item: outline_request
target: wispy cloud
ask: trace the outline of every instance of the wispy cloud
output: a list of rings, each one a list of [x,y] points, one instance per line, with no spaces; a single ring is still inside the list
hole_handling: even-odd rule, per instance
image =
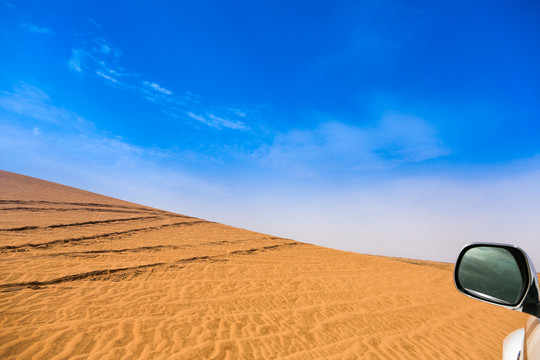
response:
[[[143,84],[152,89],[160,93],[167,95],[172,95],[173,93],[173,92],[165,88],[154,82],[144,81],[143,80]]]
[[[92,39],[93,45],[93,50],[98,53],[99,53],[116,58],[120,57],[121,53],[121,52],[118,48],[114,46],[105,39],[101,37],[97,37]]]
[[[414,162],[429,160],[449,155],[451,151],[442,142],[437,136],[436,129],[425,120],[417,117],[390,112],[386,114],[376,128],[371,130],[371,134],[374,139],[374,150],[380,158],[391,160]]]
[[[19,83],[12,92],[1,92],[0,97],[0,107],[16,116],[16,123],[21,125],[18,131],[31,133],[35,136],[42,135],[44,128],[55,137],[58,144],[69,144],[73,151],[88,153],[95,157],[93,161],[110,156],[121,158],[123,162],[128,163],[130,158],[138,158],[144,155],[154,159],[169,156],[170,152],[166,150],[155,148],[146,148],[133,145],[117,137],[102,134],[91,121],[85,119],[75,111],[56,105],[48,94],[39,88],[25,83]],[[37,120],[37,124],[23,121],[29,118]],[[27,130],[25,124],[32,124]],[[12,130],[17,129],[12,126]]]
[[[15,8],[17,7],[13,4],[9,2],[5,1],[4,4],[5,6],[11,9]]]
[[[195,114],[189,111],[185,114],[190,118],[197,121],[217,129],[227,128],[237,130],[248,130],[249,128],[243,122],[239,121],[230,120],[217,116],[213,114],[209,114],[206,116]]]
[[[244,110],[235,108],[229,108],[230,111],[236,115],[240,117],[244,118],[248,115],[247,114]]]
[[[92,45],[89,50],[78,48],[72,49],[71,56],[68,61],[68,67],[71,71],[82,74],[92,74],[104,80],[107,84],[112,85],[118,88],[129,89],[135,89],[134,85],[130,84],[132,78],[136,78],[137,75],[125,72],[120,66],[116,65],[116,59],[120,56],[121,52],[116,48],[109,44],[106,40],[100,38],[92,41]]]
[[[107,74],[106,74],[99,70],[98,69],[95,73],[99,76],[113,83],[114,84],[119,84],[119,81],[113,77]]]
[[[187,114],[187,116],[194,120],[195,120],[210,126],[214,126],[212,124],[208,122],[206,118],[200,115],[198,115],[188,111]]]
[[[83,72],[82,65],[82,57],[84,56],[84,52],[82,50],[78,49],[73,49],[72,51],[72,55],[69,60],[68,63],[69,69],[76,72]]]
[[[119,64],[122,51],[102,37],[93,37],[82,42],[81,46],[73,49],[68,64],[69,69],[74,72],[84,74],[92,74],[104,80],[107,84],[134,92],[146,100],[158,105],[164,113],[175,118],[190,121],[194,120],[199,124],[203,124],[217,130],[229,129],[230,130],[245,131],[250,129],[246,122],[252,119],[254,112],[247,109],[241,109],[236,107],[218,106],[211,106],[202,104],[199,96],[188,91],[183,94],[179,94],[155,81],[151,81],[136,73],[122,68]]]
[[[111,81],[108,77],[120,76],[137,78],[137,75],[126,72],[122,67],[118,65],[118,60],[122,53],[119,49],[111,44],[105,39],[101,37],[93,37],[88,40],[82,42],[81,46],[72,49],[71,56],[68,62],[69,69],[76,72],[88,72],[93,73],[107,80]],[[102,74],[108,75],[105,78]]]
[[[100,29],[102,28],[102,25],[95,20],[95,19],[88,17],[85,19],[91,24],[97,28]]]
[[[93,124],[76,113],[65,108],[54,105],[50,97],[42,90],[26,83],[19,83],[12,92],[4,91],[0,93],[0,107],[10,112],[26,117],[55,124],[64,123],[69,123],[75,126],[93,126]]]
[[[416,162],[430,160],[448,155],[451,151],[444,146],[437,136],[435,129],[426,121],[419,118],[389,112],[377,125],[360,127],[335,121],[326,122],[314,129],[303,130],[295,129],[275,137],[272,144],[264,145],[254,155],[263,165],[292,171],[306,175],[342,169],[354,171],[363,170],[374,170],[409,162]]]
[[[21,28],[22,28],[28,32],[43,35],[53,35],[54,33],[52,30],[46,27],[41,27],[34,24],[28,23],[22,23],[20,24]]]
[[[224,127],[237,130],[245,130],[250,129],[241,121],[236,121],[217,116],[213,114],[209,114],[208,116],[214,123],[220,127]]]

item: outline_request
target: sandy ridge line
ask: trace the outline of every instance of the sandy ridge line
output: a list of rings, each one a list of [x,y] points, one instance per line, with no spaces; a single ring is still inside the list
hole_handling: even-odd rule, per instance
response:
[[[170,213],[167,211],[139,206],[116,205],[110,204],[90,203],[78,202],[58,202],[39,200],[8,200],[4,199],[0,200],[0,204],[49,204],[62,205],[85,206],[102,207],[111,208],[115,208],[143,210],[157,211],[166,213]]]
[[[404,258],[388,257],[389,260],[396,261],[413,265],[429,267],[449,271],[453,271],[453,268],[454,264],[448,263],[437,263],[428,261],[409,259]]]
[[[114,232],[96,235],[80,237],[76,238],[71,238],[55,240],[43,243],[34,243],[36,244],[29,243],[21,245],[12,245],[4,246],[0,247],[0,252],[12,250],[17,251],[28,247],[33,248],[47,248],[54,245],[59,244],[63,244],[88,240],[101,238],[105,238],[118,235],[125,235],[142,231],[149,231],[158,230],[166,227],[177,226],[189,226],[197,224],[206,223],[214,223],[209,221],[203,220],[195,221],[181,222],[169,224],[165,224],[157,226],[153,226],[144,228],[132,229],[124,231]]]
[[[160,211],[148,210],[121,210],[113,209],[91,208],[56,208],[34,207],[13,207],[11,208],[0,208],[0,211],[27,211],[31,212],[50,211],[76,211],[99,212],[127,213],[140,214],[145,214],[143,213],[152,214],[164,214]]]
[[[302,243],[296,242],[291,242],[289,243],[265,246],[261,248],[253,248],[245,250],[239,250],[227,253],[210,256],[202,256],[180,259],[170,263],[155,263],[115,269],[106,269],[77,274],[62,277],[46,281],[35,281],[16,283],[1,284],[0,289],[12,289],[30,287],[28,288],[33,288],[67,282],[86,279],[87,278],[114,274],[124,272],[129,273],[129,272],[165,266],[174,266],[177,264],[181,264],[218,259],[234,255],[248,255],[269,250],[273,250],[281,247],[302,245]]]

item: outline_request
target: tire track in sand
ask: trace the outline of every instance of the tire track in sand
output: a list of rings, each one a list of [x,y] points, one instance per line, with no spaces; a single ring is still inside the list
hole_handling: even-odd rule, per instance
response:
[[[1,284],[0,289],[5,289],[2,291],[14,291],[21,290],[25,288],[38,289],[50,285],[87,279],[96,280],[107,280],[111,279],[111,275],[121,274],[123,279],[130,275],[136,276],[141,274],[145,269],[161,267],[178,267],[178,264],[184,264],[201,261],[223,260],[228,257],[236,255],[250,255],[270,250],[274,250],[282,247],[295,246],[303,244],[298,242],[289,242],[289,243],[265,246],[260,248],[252,248],[244,250],[238,250],[227,253],[210,256],[201,256],[179,259],[173,262],[167,263],[162,262],[128,267],[98,270],[82,273],[70,275],[46,281],[34,281],[15,283]]]
[[[30,205],[43,204],[60,205],[83,206],[101,207],[108,208],[113,208],[128,209],[150,211],[155,211],[165,213],[170,213],[163,210],[148,208],[149,207],[133,206],[117,205],[98,203],[72,202],[59,202],[39,200],[7,200],[3,199],[5,200],[0,200],[0,204]]]
[[[58,228],[82,226],[98,224],[102,224],[123,222],[127,222],[140,220],[144,220],[166,218],[156,215],[154,216],[147,216],[117,219],[99,220],[82,222],[62,224],[56,224],[44,226],[29,226],[10,228],[4,229],[0,229],[0,231],[13,232],[25,231],[32,230],[40,230]],[[190,218],[190,217],[180,215],[175,217],[181,217]]]
[[[168,227],[187,226],[192,226],[198,224],[207,223],[209,224],[213,222],[203,220],[197,221],[187,221],[148,227],[101,234],[74,238],[60,239],[42,243],[28,243],[20,245],[9,245],[0,247],[0,253],[18,251],[24,251],[28,248],[49,248],[56,245],[62,245],[103,238],[121,235],[129,235],[134,233],[158,230]]]

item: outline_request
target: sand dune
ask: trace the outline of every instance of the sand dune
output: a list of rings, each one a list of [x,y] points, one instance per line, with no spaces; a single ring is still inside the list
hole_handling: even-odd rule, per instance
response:
[[[377,359],[496,359],[501,357],[502,341],[508,332],[524,325],[525,315],[468,299],[454,290],[450,264],[348,253],[240,229],[204,220],[151,208],[24,176],[0,171],[0,359]]]

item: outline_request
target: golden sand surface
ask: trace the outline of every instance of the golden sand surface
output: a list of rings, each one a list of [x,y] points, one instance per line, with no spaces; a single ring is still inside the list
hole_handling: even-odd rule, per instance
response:
[[[21,175],[0,171],[0,359],[501,359],[502,340],[510,332],[525,325],[526,315],[472,300],[458,293],[453,285],[451,264],[367,255],[335,250],[241,229],[148,207]]]

